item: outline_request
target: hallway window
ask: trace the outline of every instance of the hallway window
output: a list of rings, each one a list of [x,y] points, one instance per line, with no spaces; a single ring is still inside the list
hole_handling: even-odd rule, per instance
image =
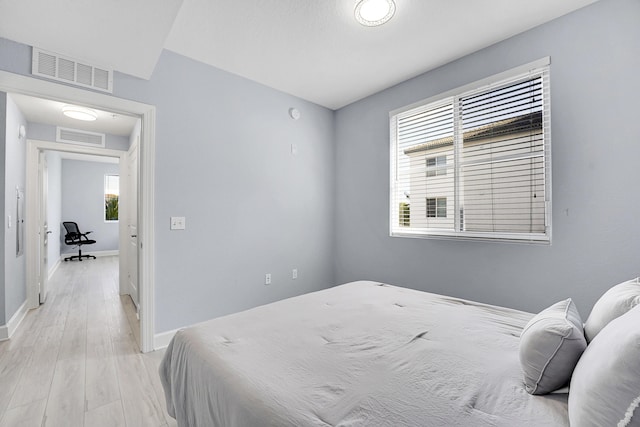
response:
[[[119,190],[119,175],[105,175],[104,197],[105,211],[105,221],[109,222],[118,221]]]

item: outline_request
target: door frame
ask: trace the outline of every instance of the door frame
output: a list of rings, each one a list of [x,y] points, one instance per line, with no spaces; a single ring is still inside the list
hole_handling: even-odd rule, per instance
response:
[[[27,209],[26,216],[26,242],[40,241],[40,228],[42,196],[40,183],[41,165],[39,161],[40,155],[46,151],[51,151],[117,158],[120,166],[124,163],[126,152],[95,147],[74,145],[31,139],[26,140],[26,206],[33,209]],[[27,270],[26,274],[27,280],[27,305],[29,309],[37,308],[40,302],[37,269],[30,269],[30,256],[33,256],[33,267],[38,267],[40,261],[37,248],[31,254],[29,250],[29,242],[25,245]],[[118,223],[118,234],[119,246],[121,247],[125,238],[126,230],[123,226],[122,221]],[[121,210],[127,214],[130,194],[122,198]],[[122,278],[119,274],[119,294],[126,293]],[[123,258],[127,256],[126,252],[122,254]]]
[[[36,282],[38,284],[39,296],[39,302],[42,303],[46,301],[47,285],[49,273],[48,268],[48,219],[47,215],[48,191],[48,171],[46,154],[43,152],[38,152],[38,158],[37,185],[38,209],[36,209],[38,217],[37,223],[38,225],[38,252],[39,256],[38,261],[38,272]],[[43,272],[43,266],[48,270]],[[46,222],[47,226],[43,226]],[[44,235],[40,235],[41,231]],[[26,205],[28,207],[28,200]]]
[[[139,150],[139,173],[140,179],[138,191],[139,195],[139,243],[138,249],[139,259],[140,318],[141,352],[154,351],[155,295],[155,249],[154,226],[155,164],[155,121],[156,111],[155,106],[34,78],[0,70],[0,92],[17,93],[106,110],[116,113],[139,116],[142,120],[142,126]],[[28,208],[37,205],[28,203],[35,196],[33,191],[29,191],[29,183],[33,188],[33,168],[29,161],[29,153],[38,152],[32,144],[32,150],[27,150],[26,179],[27,177],[25,243],[27,290],[27,308],[35,308],[39,306],[38,295],[34,290],[35,267],[37,262],[37,248],[34,243],[37,242],[37,212]],[[64,144],[49,143],[55,145],[51,149],[57,151],[65,151]],[[82,146],[72,146],[74,150],[82,152]]]

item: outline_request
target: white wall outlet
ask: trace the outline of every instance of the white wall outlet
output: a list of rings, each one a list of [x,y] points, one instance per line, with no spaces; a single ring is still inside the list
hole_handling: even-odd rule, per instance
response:
[[[185,217],[171,217],[170,220],[170,229],[173,230],[185,230],[186,226],[186,221]]]
[[[292,272],[292,279],[297,279],[298,277],[298,271],[297,269],[293,269]]]
[[[268,273],[266,274],[265,275],[265,285],[270,285],[271,283],[271,275],[272,274]]]

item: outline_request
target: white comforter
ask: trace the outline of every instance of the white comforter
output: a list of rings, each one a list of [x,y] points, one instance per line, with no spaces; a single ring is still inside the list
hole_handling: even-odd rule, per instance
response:
[[[345,285],[289,299],[213,320],[179,331],[169,345],[160,368],[169,413],[177,419],[179,426],[202,427],[305,426],[568,426],[566,395],[530,396],[523,388],[517,350],[520,332],[532,314],[373,282],[354,282]]]

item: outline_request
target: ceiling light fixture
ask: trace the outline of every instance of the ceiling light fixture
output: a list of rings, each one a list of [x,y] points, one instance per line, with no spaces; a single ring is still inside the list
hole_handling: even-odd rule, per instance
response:
[[[395,12],[396,8],[394,0],[358,0],[355,7],[355,17],[358,22],[366,26],[378,26],[384,24],[392,18]]]
[[[67,105],[69,106],[63,106],[62,111],[65,116],[75,119],[85,121],[95,121],[98,115],[96,111],[83,107]]]

